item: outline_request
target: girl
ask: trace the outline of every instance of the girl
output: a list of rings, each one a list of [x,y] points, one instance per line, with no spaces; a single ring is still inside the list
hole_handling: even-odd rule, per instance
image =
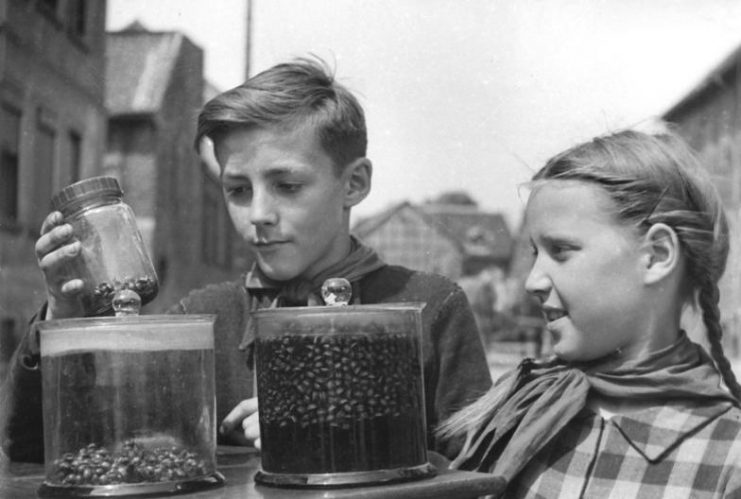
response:
[[[535,258],[525,285],[528,292],[539,298],[553,343],[554,358],[540,363],[526,358],[516,370],[502,377],[484,397],[451,417],[440,429],[442,436],[467,436],[464,449],[451,467],[491,472],[509,481],[504,497],[615,497],[741,497],[741,390],[721,347],[718,282],[724,269],[729,247],[729,232],[720,199],[681,140],[669,134],[654,135],[628,131],[598,138],[557,155],[536,174],[524,217]],[[700,307],[713,359],[680,328],[680,318],[686,304]]]

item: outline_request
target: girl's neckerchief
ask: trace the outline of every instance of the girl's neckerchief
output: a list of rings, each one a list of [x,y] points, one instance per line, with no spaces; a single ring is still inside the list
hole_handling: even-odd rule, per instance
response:
[[[700,399],[725,400],[738,405],[738,401],[720,387],[720,377],[711,359],[702,347],[691,342],[681,330],[680,337],[674,344],[637,361],[629,363],[609,371],[601,372],[598,364],[576,366],[554,359],[540,363],[526,358],[517,369],[502,377],[491,390],[500,394],[490,393],[495,401],[488,411],[483,423],[471,431],[464,448],[450,466],[464,469],[490,472],[509,481],[585,407],[590,389],[603,396],[617,399],[650,400],[660,404],[662,400]]]
[[[359,281],[368,274],[386,265],[375,251],[351,236],[351,250],[347,257],[324,270],[309,280],[300,279],[284,282],[273,281],[263,274],[256,264],[245,276],[245,285],[248,297],[248,308],[250,312],[258,309],[291,306],[325,305],[321,294],[321,288],[325,280],[332,277],[341,277],[347,279],[352,286],[351,304],[360,304],[360,296]],[[239,349],[244,350],[252,343],[254,336],[251,314],[247,317],[247,326]]]

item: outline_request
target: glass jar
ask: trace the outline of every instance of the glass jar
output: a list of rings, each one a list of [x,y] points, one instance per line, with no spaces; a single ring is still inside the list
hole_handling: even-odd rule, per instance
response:
[[[39,491],[41,496],[109,496],[177,493],[222,484],[224,479],[216,470],[216,432],[213,315],[151,315],[109,318],[63,319],[38,322],[41,359],[45,461],[45,479]]]
[[[86,315],[99,315],[109,311],[114,294],[121,289],[131,289],[139,295],[143,304],[152,300],[158,292],[158,281],[155,271],[136,223],[132,209],[122,201],[123,193],[117,180],[112,177],[93,177],[73,184],[63,189],[52,198],[52,209],[60,211],[73,230],[75,237],[81,242],[81,251],[71,264],[69,270],[70,276],[84,280],[84,288],[80,296]]]
[[[262,309],[254,313],[256,328],[256,364],[261,442],[262,446],[261,469],[255,477],[255,481],[275,485],[302,486],[330,486],[381,483],[426,477],[436,472],[427,459],[425,411],[421,351],[421,307],[414,305],[359,305],[339,307],[306,307]]]

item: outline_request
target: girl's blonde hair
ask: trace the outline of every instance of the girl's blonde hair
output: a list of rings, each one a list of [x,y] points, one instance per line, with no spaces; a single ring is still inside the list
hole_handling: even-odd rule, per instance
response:
[[[622,131],[597,138],[569,149],[553,157],[532,179],[536,182],[551,180],[576,180],[593,183],[602,187],[614,202],[618,219],[644,232],[655,223],[664,223],[675,231],[686,260],[686,280],[691,291],[690,295],[700,307],[712,355],[727,387],[737,399],[741,399],[741,388],[722,349],[718,283],[724,271],[729,250],[729,229],[720,198],[712,183],[685,142],[673,133],[650,134],[634,131]],[[495,389],[474,403],[455,414],[440,426],[440,434],[444,436],[454,435],[476,426],[499,396]]]

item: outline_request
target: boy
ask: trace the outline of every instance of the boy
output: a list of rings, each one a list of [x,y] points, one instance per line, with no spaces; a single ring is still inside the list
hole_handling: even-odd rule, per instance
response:
[[[367,138],[363,110],[353,95],[331,77],[325,66],[311,60],[301,59],[274,67],[206,103],[199,117],[196,145],[202,153],[212,142],[228,212],[238,232],[254,251],[256,263],[250,272],[236,281],[212,285],[192,292],[171,309],[171,313],[216,314],[215,333],[217,404],[221,443],[251,443],[259,435],[253,386],[252,331],[249,312],[268,306],[323,305],[318,290],[327,277],[344,277],[353,284],[352,303],[426,302],[423,314],[423,349],[427,421],[429,428],[486,391],[492,383],[471,309],[461,289],[445,278],[384,264],[375,252],[349,235],[350,210],[368,195],[371,185],[372,164],[366,157]],[[39,362],[27,337],[20,347],[3,396],[10,399],[0,410],[8,411],[7,438],[2,445],[12,460],[42,460]],[[83,282],[60,278],[62,263],[77,254],[79,246],[59,213],[52,213],[44,223],[35,250],[48,287],[48,305],[39,317],[48,319],[81,315],[77,295]],[[454,449],[433,442],[429,443],[453,458]]]

